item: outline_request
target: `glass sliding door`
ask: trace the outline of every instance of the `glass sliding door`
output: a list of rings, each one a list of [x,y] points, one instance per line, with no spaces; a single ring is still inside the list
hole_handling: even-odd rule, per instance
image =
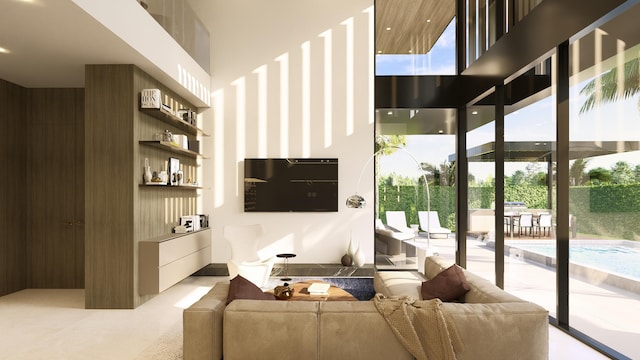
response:
[[[548,59],[529,69],[507,86],[515,93],[525,94],[522,99],[513,97],[505,107],[504,140],[504,288],[509,292],[545,307],[554,317],[556,305],[556,276],[555,259],[556,239],[555,224],[557,216],[555,194],[556,148],[556,112],[551,69],[552,59]],[[542,84],[537,87],[532,87],[527,84]]]
[[[378,109],[376,113],[376,131],[380,152],[376,159],[377,201],[378,218],[390,230],[394,231],[390,238],[384,235],[384,231],[377,231],[376,246],[376,264],[378,269],[419,269],[426,254],[436,253],[453,261],[455,257],[455,206],[456,192],[453,162],[449,160],[451,154],[455,154],[455,111],[448,109]],[[402,230],[414,234],[398,234],[396,230]]]
[[[496,238],[495,219],[495,133],[495,106],[475,104],[467,108],[467,133],[461,136],[466,136],[468,168],[468,191],[467,245],[466,249],[467,255],[467,269],[495,283],[494,247]]]
[[[570,85],[570,162],[569,207],[570,216],[569,231],[569,324],[574,329],[630,358],[640,358],[640,288],[640,115],[639,98],[640,40],[637,29],[637,20],[640,15],[640,6],[635,6],[570,45],[571,70]]]

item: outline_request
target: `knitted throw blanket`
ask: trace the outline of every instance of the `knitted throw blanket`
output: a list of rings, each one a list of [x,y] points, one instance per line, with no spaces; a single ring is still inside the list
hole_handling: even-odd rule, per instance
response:
[[[442,307],[441,299],[425,300],[416,300],[406,296],[387,298],[381,294],[376,294],[373,300],[377,309],[389,325],[396,336],[409,352],[418,360],[456,360],[455,352],[463,351],[461,340],[451,317]]]

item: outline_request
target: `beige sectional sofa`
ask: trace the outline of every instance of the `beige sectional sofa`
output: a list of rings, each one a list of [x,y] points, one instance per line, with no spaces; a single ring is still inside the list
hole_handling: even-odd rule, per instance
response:
[[[394,334],[372,301],[300,301],[235,300],[225,307],[229,283],[218,283],[209,293],[183,312],[184,337],[184,359],[221,359],[223,355],[225,360],[248,359],[413,359]],[[450,313],[463,343],[464,350],[456,355],[458,359],[546,359],[548,355],[548,312],[542,307],[522,300],[503,291],[486,280],[464,271],[471,290],[465,295],[465,303],[444,303],[443,307]],[[409,272],[378,272],[374,280],[376,291],[388,296],[407,295],[420,300],[420,285],[427,278],[431,278],[450,265],[438,257],[427,257],[425,261],[425,275]]]

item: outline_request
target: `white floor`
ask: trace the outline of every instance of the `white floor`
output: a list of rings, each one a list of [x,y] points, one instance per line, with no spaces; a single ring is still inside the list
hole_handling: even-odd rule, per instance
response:
[[[227,277],[213,277],[205,276],[187,278],[134,310],[84,310],[84,290],[42,290],[30,289],[17,292],[0,298],[0,359],[83,359],[107,359],[111,360],[142,359],[151,346],[156,346],[165,335],[181,330],[182,310],[194,302],[210,289],[218,281],[228,281]],[[555,328],[550,326],[550,359],[576,359],[585,360],[606,358],[598,353]]]

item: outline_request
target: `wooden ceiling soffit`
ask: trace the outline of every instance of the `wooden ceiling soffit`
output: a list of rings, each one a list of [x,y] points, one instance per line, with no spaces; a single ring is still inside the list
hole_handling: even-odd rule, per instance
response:
[[[375,0],[376,24],[376,54],[427,54],[440,37],[455,15],[456,4],[455,0]]]

